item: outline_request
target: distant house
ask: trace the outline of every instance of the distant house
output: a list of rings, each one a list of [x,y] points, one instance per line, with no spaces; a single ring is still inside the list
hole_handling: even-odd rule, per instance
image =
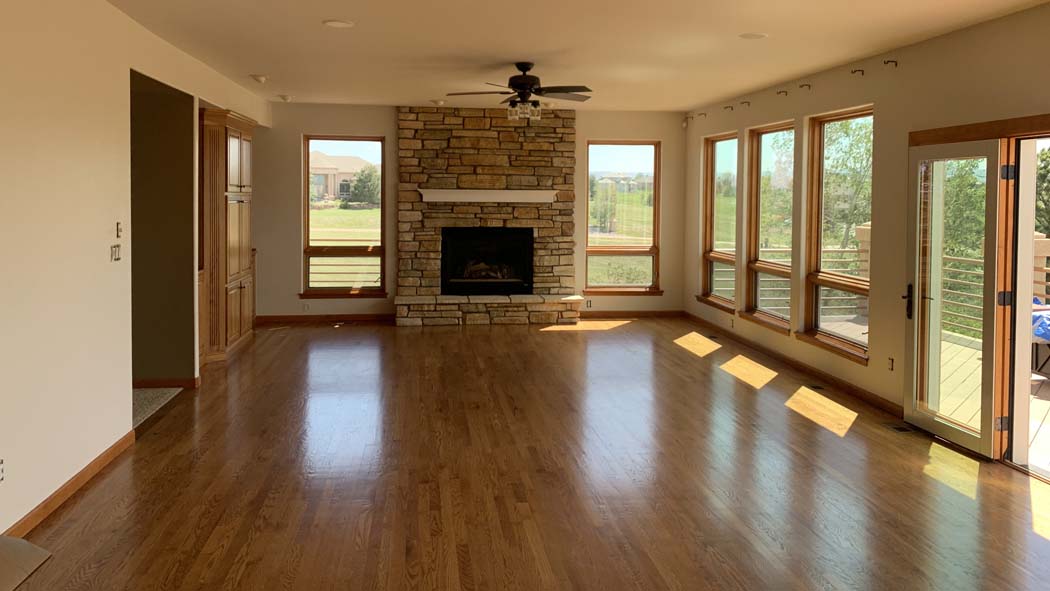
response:
[[[341,156],[331,155],[318,151],[311,151],[309,160],[310,188],[310,193],[313,198],[321,200],[333,200],[350,195],[354,178],[362,170],[372,164],[358,156]]]
[[[618,172],[614,173],[604,173],[597,177],[598,184],[603,187],[614,186],[617,192],[623,192],[644,191],[651,190],[653,185],[653,177],[647,174],[629,173]]]

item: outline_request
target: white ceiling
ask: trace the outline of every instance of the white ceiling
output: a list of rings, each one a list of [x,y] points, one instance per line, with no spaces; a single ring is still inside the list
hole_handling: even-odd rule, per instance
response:
[[[614,110],[685,110],[909,44],[1041,3],[1037,0],[675,0],[355,0],[109,0],[113,4],[157,34],[263,97],[291,94],[295,101],[419,106],[453,91],[485,90],[484,82],[506,83],[515,60],[536,61],[536,71],[546,85],[585,84],[594,90],[594,99],[579,108]],[[455,105],[495,105],[501,96],[451,100]],[[339,30],[320,25],[325,18],[356,21],[353,29]],[[769,33],[768,39],[747,42],[737,36],[744,32]],[[271,77],[263,86],[248,77],[255,72]]]

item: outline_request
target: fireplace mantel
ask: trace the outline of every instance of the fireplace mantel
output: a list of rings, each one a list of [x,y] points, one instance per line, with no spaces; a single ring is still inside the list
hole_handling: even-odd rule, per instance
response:
[[[494,203],[554,203],[558,191],[554,190],[493,190],[475,189],[471,190],[455,189],[419,189],[423,202],[471,202]]]

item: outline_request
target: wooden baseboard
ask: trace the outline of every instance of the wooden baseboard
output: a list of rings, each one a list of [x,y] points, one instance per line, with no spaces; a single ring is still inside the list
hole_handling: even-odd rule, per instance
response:
[[[680,310],[653,310],[631,311],[598,311],[580,310],[580,317],[584,319],[619,319],[642,318],[656,318],[681,317],[684,313]]]
[[[899,418],[903,418],[903,407],[878,395],[858,387],[851,383],[813,367],[753,341],[740,336],[736,333],[728,331],[706,320],[688,312],[683,312],[685,317],[709,330],[725,335],[729,338],[761,352],[799,370],[813,375],[828,383],[847,394],[889,413]]]
[[[255,322],[256,326],[282,324],[324,323],[341,322],[360,322],[393,323],[396,315],[392,314],[341,314],[319,315],[279,315],[257,316]]]
[[[133,388],[175,388],[194,389],[200,387],[200,376],[194,378],[152,379],[133,380]]]
[[[97,457],[37,506],[28,514],[8,529],[3,535],[21,538],[26,535],[55,511],[115,459],[134,444],[136,433],[132,430],[122,437]]]

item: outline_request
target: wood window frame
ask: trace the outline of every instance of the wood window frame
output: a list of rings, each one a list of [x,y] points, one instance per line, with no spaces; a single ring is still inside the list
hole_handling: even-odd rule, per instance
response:
[[[302,299],[387,298],[386,282],[387,278],[385,250],[386,241],[387,179],[386,172],[387,158],[385,136],[330,135],[322,134],[304,134],[302,144],[302,205],[303,225],[302,292],[298,295]],[[309,157],[311,140],[378,142],[381,150],[380,175],[380,244],[376,246],[310,246],[309,200],[310,166]],[[354,288],[336,288],[310,287],[309,278],[310,257],[361,257],[380,258],[380,287]]]
[[[703,143],[702,236],[703,234],[701,262],[700,294],[695,297],[697,301],[731,314],[736,313],[736,301],[713,294],[712,276],[714,263],[732,266],[736,277],[736,256],[723,252],[714,250],[714,172],[715,166],[714,149],[715,143],[733,139],[738,141],[738,155],[740,136],[738,130],[705,137]],[[737,200],[739,200],[739,177],[737,183]]]
[[[868,347],[819,328],[818,321],[820,296],[819,291],[822,287],[847,292],[870,299],[870,278],[855,277],[821,270],[821,252],[823,209],[824,126],[830,123],[870,116],[874,117],[874,104],[848,109],[809,118],[807,127],[809,140],[807,198],[806,208],[807,224],[805,264],[806,272],[804,299],[803,331],[796,333],[795,337],[862,365],[868,365]],[[874,148],[872,158],[872,175],[874,172]]]
[[[759,238],[761,215],[761,138],[766,134],[790,131],[795,135],[795,121],[785,121],[750,129],[748,133],[747,192],[747,240],[745,251],[747,259],[745,300],[744,307],[739,316],[783,334],[791,334],[790,320],[759,309],[758,302],[759,274],[770,275],[792,280],[792,267],[781,262],[761,260],[760,255]]]
[[[661,176],[661,140],[587,140],[587,174],[589,180],[590,172],[590,147],[596,145],[623,146],[654,146],[653,209],[653,234],[652,245],[648,247],[617,247],[613,246],[593,247],[589,245],[589,211],[591,198],[588,187],[584,217],[587,228],[584,263],[584,295],[625,296],[660,296],[665,292],[659,287],[660,271],[659,245]],[[652,282],[650,286],[635,287],[621,286],[590,286],[589,281],[589,259],[591,255],[604,256],[651,256],[653,261]]]

